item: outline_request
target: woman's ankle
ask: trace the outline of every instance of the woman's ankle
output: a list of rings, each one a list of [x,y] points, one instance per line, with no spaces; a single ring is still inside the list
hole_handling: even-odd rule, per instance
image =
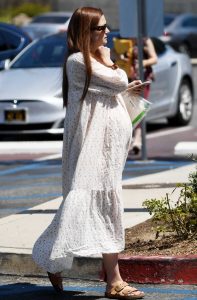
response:
[[[119,283],[122,283],[123,282],[122,278],[117,278],[115,279],[107,281],[109,280],[107,280],[106,290],[110,290]]]

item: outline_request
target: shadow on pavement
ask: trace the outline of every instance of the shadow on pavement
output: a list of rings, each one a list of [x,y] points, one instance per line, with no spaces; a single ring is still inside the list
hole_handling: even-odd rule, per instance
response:
[[[25,283],[14,283],[16,284],[11,284],[1,285],[0,288],[0,300],[54,300],[72,300],[76,299],[85,300],[95,300],[103,298],[104,300],[103,296],[99,295],[90,295],[86,293],[78,291],[65,291],[61,294],[57,294],[53,289],[52,287],[46,286],[39,286],[35,284]]]

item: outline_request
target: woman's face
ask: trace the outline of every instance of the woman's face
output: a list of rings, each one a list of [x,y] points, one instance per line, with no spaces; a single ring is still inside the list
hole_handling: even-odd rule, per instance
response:
[[[102,15],[97,25],[93,29],[92,27],[91,34],[91,40],[92,48],[96,49],[101,46],[107,44],[107,35],[109,32],[109,30],[107,26],[105,17],[106,16]]]

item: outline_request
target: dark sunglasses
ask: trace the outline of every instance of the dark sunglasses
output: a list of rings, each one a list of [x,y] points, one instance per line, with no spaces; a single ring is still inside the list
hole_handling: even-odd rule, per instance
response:
[[[95,31],[93,30],[100,31],[105,31],[108,26],[109,25],[105,24],[101,26],[96,26],[91,29],[91,30]]]

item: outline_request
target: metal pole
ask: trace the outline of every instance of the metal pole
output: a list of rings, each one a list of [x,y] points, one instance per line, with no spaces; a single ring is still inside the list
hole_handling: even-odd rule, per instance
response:
[[[145,16],[143,12],[145,8],[145,1],[147,0],[137,0],[137,5],[138,25],[138,35],[137,39],[138,51],[139,73],[139,77],[142,82],[144,81],[143,61],[143,37],[145,25]],[[146,140],[146,122],[145,118],[144,118],[141,124],[142,134],[142,146],[141,159],[143,160],[147,160]]]

